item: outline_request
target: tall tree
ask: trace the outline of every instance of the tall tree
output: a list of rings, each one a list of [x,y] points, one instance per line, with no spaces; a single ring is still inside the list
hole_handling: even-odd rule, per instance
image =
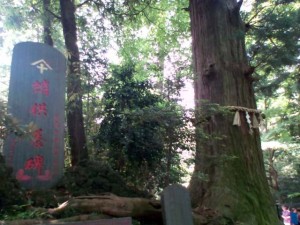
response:
[[[53,46],[53,41],[51,29],[52,27],[52,17],[50,13],[50,5],[51,1],[49,0],[43,0],[43,39],[44,43],[49,44],[47,45]]]
[[[75,9],[74,1],[70,0],[60,0],[61,12],[61,16],[64,36],[66,48],[68,52],[69,58],[68,68],[67,87],[67,96],[68,100],[67,111],[67,122],[69,138],[69,142],[71,150],[71,160],[72,166],[76,166],[79,162],[88,158],[88,153],[86,143],[86,139],[83,120],[82,105],[82,95],[80,75],[80,58],[79,51],[77,43],[77,29],[75,15]]]
[[[252,84],[251,73],[254,69],[248,65],[245,49],[245,27],[240,18],[239,12],[242,1],[230,0],[190,0],[190,11],[193,55],[195,75],[196,132],[196,156],[194,173],[190,185],[190,189],[193,203],[216,209],[221,212],[232,221],[250,225],[273,224],[279,224],[267,182],[260,143],[259,131],[254,129],[251,135],[245,116],[246,111],[256,110],[256,106]],[[233,114],[222,110],[230,106],[244,107],[245,112],[240,112],[241,120],[241,126],[232,126]]]

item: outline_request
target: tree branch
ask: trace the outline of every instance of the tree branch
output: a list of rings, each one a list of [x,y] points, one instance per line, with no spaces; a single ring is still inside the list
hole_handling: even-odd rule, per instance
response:
[[[264,10],[265,7],[263,7],[259,10],[257,10],[257,12],[245,23],[250,24],[251,24],[251,21],[258,16],[259,13]]]
[[[53,17],[59,20],[61,20],[61,17],[57,15],[50,10],[49,9],[48,7],[46,10],[46,11],[50,13]],[[41,10],[36,7],[34,6],[36,5],[31,4],[31,7],[35,10],[41,14],[43,14],[43,12],[41,12]]]
[[[89,3],[90,2],[94,0],[87,0],[75,6],[76,9],[82,7],[84,5]]]
[[[52,12],[51,10],[47,9],[46,8],[47,12],[48,12],[55,18],[59,20],[61,20],[61,17]]]

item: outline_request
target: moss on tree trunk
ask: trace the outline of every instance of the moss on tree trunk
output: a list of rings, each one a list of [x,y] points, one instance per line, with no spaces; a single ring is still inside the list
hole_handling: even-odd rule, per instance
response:
[[[256,108],[251,76],[253,69],[248,65],[245,49],[245,34],[244,27],[239,14],[240,4],[233,0],[190,0],[190,10],[193,54],[195,75],[196,127],[197,138],[195,170],[190,185],[191,196],[194,204],[214,208],[223,213],[234,222],[239,221],[251,225],[270,225],[279,224],[275,209],[266,179],[260,142],[259,130],[254,129],[251,135],[250,130],[245,118],[245,112],[241,112],[241,126],[232,126],[234,112],[229,112],[225,110],[227,106],[240,106],[252,109]]]
[[[77,29],[75,17],[75,10],[76,10],[74,1],[70,0],[60,0],[61,14],[61,20],[63,28],[64,37],[65,41],[65,45],[69,55],[68,60],[67,92],[67,122],[69,138],[69,143],[71,150],[71,162],[72,166],[76,166],[80,161],[84,161],[88,159],[88,152],[86,144],[86,140],[83,117],[82,106],[82,90],[80,76],[81,78],[80,61],[79,51],[77,43]]]

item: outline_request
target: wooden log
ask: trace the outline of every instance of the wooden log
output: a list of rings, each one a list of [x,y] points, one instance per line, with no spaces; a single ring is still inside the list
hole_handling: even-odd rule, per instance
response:
[[[58,207],[53,209],[48,209],[48,212],[54,216],[58,215],[68,210],[75,210],[81,213],[92,213],[96,212],[105,214],[110,216],[121,217],[131,217],[138,220],[146,220],[155,221],[159,224],[162,224],[163,219],[162,216],[162,208],[161,204],[159,200],[148,199],[142,198],[136,198],[120,197],[115,195],[109,194],[110,195],[90,196],[82,196],[73,198],[66,202],[62,204]],[[195,210],[193,213],[193,217],[194,225],[198,225],[209,224],[209,219],[207,219],[205,215],[198,214]]]
[[[136,198],[120,197],[115,195],[109,194],[110,195],[90,196],[85,196],[77,197],[73,198],[62,204],[58,207],[53,209],[49,209],[48,212],[54,215],[58,215],[63,212],[69,209],[75,210],[81,213],[91,213],[96,212],[105,214],[111,216],[122,217],[145,218],[149,218],[153,220],[160,220],[162,219],[160,202],[158,200],[154,200],[142,198]]]
[[[103,218],[103,216],[114,217],[131,217],[134,219],[141,221],[150,221],[158,225],[163,224],[162,213],[162,209],[160,201],[151,199],[121,197],[110,194],[109,195],[91,196],[84,196],[72,198],[59,206],[59,207],[51,209],[38,209],[42,212],[47,212],[54,217],[59,216],[68,210],[75,211],[80,215],[58,220],[47,220],[52,224],[56,224],[64,222],[79,221],[85,221],[94,220],[99,218]],[[217,223],[210,223],[210,219],[206,215],[205,211],[201,210],[195,211],[193,213],[193,217],[194,225],[208,225],[212,224],[217,225]],[[27,225],[42,224],[45,220],[34,219],[36,220],[19,220],[7,222],[8,221],[0,221],[0,225]],[[87,215],[85,214],[98,213],[102,215]]]

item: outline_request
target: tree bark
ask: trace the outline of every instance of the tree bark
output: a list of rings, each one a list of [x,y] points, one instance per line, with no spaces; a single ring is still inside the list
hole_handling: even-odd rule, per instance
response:
[[[251,73],[253,69],[248,65],[245,49],[245,33],[244,26],[240,18],[239,11],[242,0],[238,3],[234,0],[190,0],[190,11],[193,55],[195,76],[196,135],[196,144],[195,169],[189,186],[193,204],[216,209],[232,220],[251,225],[270,225],[279,224],[276,214],[275,206],[273,202],[267,182],[260,143],[259,130],[253,129],[253,134],[249,133],[249,127],[245,118],[245,112],[240,112],[241,120],[241,126],[232,126],[234,113],[223,110],[230,106],[240,106],[251,109],[256,109],[256,105],[252,85]]]
[[[279,192],[278,174],[277,170],[275,169],[274,162],[274,158],[275,152],[276,150],[271,148],[267,148],[269,149],[265,150],[269,152],[268,163],[268,169],[269,175],[268,179],[269,181],[269,185],[275,192]]]
[[[161,220],[161,209],[160,202],[156,200],[152,200],[141,198],[134,198],[120,197],[115,195],[109,194],[111,195],[89,196],[85,196],[75,197],[66,202],[62,204],[57,208],[53,209],[49,209],[49,212],[54,215],[57,215],[69,209],[75,210],[80,213],[89,213],[100,212],[107,215],[112,216],[121,217],[125,217],[129,216],[135,218],[147,218],[147,217],[158,220]]]
[[[77,43],[77,29],[75,17],[75,6],[73,0],[60,0],[62,23],[65,42],[66,47],[69,56],[67,84],[67,97],[68,101],[67,110],[67,122],[69,137],[69,143],[71,150],[71,160],[72,166],[77,165],[80,161],[88,159],[88,153],[86,143],[86,139],[83,119],[82,102],[82,91],[80,77],[80,60],[79,51]]]
[[[49,45],[52,46],[53,46],[52,31],[51,32],[52,24],[52,16],[49,11],[50,9],[50,0],[43,0],[43,13],[44,11],[43,20],[43,35],[44,35],[43,39],[44,43]]]

